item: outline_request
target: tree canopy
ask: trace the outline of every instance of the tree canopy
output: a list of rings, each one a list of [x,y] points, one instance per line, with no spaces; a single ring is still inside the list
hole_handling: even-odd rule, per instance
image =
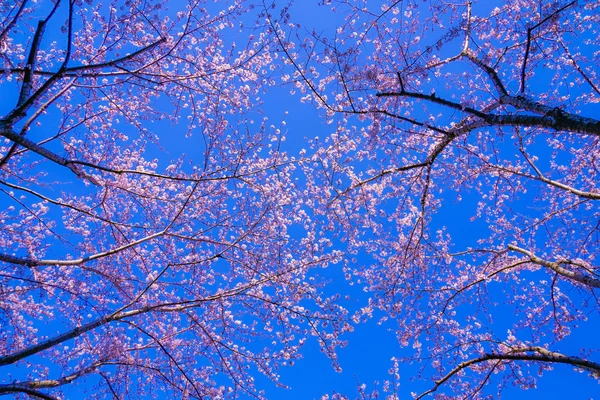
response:
[[[53,399],[76,393],[92,398],[270,398],[267,381],[283,387],[282,370],[294,370],[308,343],[316,343],[337,372],[344,368],[338,357],[358,326],[379,324],[393,330],[399,346],[389,350],[390,372],[376,383],[359,381],[347,394],[332,388],[323,398],[400,398],[401,392],[417,398],[500,397],[507,388],[535,389],[538,378],[560,364],[589,375],[589,393],[600,381],[600,358],[593,330],[598,327],[600,158],[600,5],[597,1],[345,0],[293,3],[270,1],[57,0],[53,1],[14,0],[0,3],[0,292],[0,395]],[[576,348],[564,344],[579,337]]]

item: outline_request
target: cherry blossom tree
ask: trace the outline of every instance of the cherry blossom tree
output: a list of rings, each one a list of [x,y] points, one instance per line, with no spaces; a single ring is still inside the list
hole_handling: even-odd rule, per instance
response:
[[[336,351],[354,324],[378,322],[393,327],[406,354],[391,354],[391,378],[375,392],[359,384],[358,396],[398,398],[400,374],[408,364],[429,387],[413,397],[497,396],[509,385],[530,389],[542,373],[562,363],[600,380],[600,357],[593,340],[573,350],[564,346],[572,334],[586,329],[587,319],[598,319],[598,175],[600,27],[600,6],[597,1],[325,0],[314,12],[327,13],[329,30],[310,26],[286,3],[244,0],[167,2],[162,0],[52,1],[21,0],[0,3],[0,205],[0,394],[51,399],[69,396],[70,390],[90,398],[210,398],[265,397],[257,377],[262,374],[279,385],[279,368],[294,365],[306,340],[316,340],[337,369]],[[293,154],[285,153],[285,116],[266,115],[261,105],[273,87],[281,85],[316,107],[329,124]],[[367,305],[340,301],[357,291],[342,292],[345,287],[364,289]],[[347,282],[326,287],[325,268],[343,273]]]
[[[419,378],[431,381],[430,390],[414,394],[415,398],[498,395],[507,385],[535,388],[537,376],[559,364],[566,364],[600,381],[600,357],[593,337],[573,353],[563,353],[562,344],[574,332],[585,329],[588,318],[597,319],[599,308],[600,269],[597,265],[600,215],[598,177],[600,146],[600,82],[597,69],[600,64],[600,4],[596,1],[432,1],[400,0],[391,2],[330,0],[321,4],[346,18],[332,35],[292,25],[271,24],[289,68],[284,80],[307,101],[319,107],[332,126],[332,135],[313,141],[313,161],[304,165],[321,225],[344,244],[346,278],[372,293],[369,306],[354,316],[356,321],[378,315],[380,323],[394,323],[400,345],[413,351],[405,359],[420,368]],[[496,393],[486,386],[493,381]]]
[[[18,1],[0,2],[1,93],[0,148],[0,366],[3,370],[0,393],[49,399],[62,397],[66,387],[87,398],[130,398],[145,397],[218,398],[261,395],[255,383],[257,373],[278,382],[278,368],[293,363],[307,337],[314,337],[334,362],[339,333],[351,329],[343,310],[333,297],[322,296],[313,270],[339,262],[339,256],[313,240],[317,227],[303,205],[306,197],[291,176],[296,165],[280,148],[284,132],[265,118],[259,108],[261,95],[273,82],[273,43],[263,9],[245,1],[177,2],[169,9],[166,1]],[[289,229],[299,233],[292,238]]]

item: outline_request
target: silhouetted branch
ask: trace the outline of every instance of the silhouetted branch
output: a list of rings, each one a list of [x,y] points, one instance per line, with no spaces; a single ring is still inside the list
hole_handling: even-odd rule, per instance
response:
[[[576,1],[572,1],[549,15],[541,21],[535,25],[527,29],[527,39],[525,53],[522,65],[521,72],[521,80],[520,93],[524,93],[525,89],[526,69],[532,40],[531,35],[533,31],[549,20],[553,17],[557,15],[561,12],[570,7],[576,3]]]
[[[540,127],[561,131],[600,136],[600,120],[584,117],[555,108],[550,107],[522,96],[513,96],[508,94],[496,71],[468,52],[463,54],[489,76],[499,95],[498,105],[510,105],[518,109],[534,113],[539,115],[503,114],[498,114],[490,112],[477,110],[473,108],[438,96],[434,94],[426,94],[406,91],[399,72],[398,77],[401,88],[400,92],[381,92],[376,94],[377,97],[402,97],[413,98],[430,102],[438,105],[467,113],[472,119],[463,120],[460,124],[460,128],[454,126],[453,131],[460,134],[469,132],[482,127],[491,126],[507,126]]]
[[[23,393],[28,395],[32,397],[47,400],[59,400],[56,398],[36,390],[29,388],[20,386],[17,384],[6,384],[4,385],[0,385],[0,396],[5,395],[19,393]]]
[[[56,1],[48,16],[43,20],[39,21],[32,42],[25,68],[23,80],[16,107],[17,110],[22,106],[30,95],[32,87],[32,82],[33,76],[32,72],[35,67],[39,45],[42,40],[47,22],[50,20],[60,4],[60,1]]]
[[[571,356],[566,356],[560,353],[554,352],[538,346],[530,346],[532,347],[517,348],[513,349],[506,353],[489,353],[479,357],[462,362],[440,379],[436,381],[434,387],[418,396],[415,400],[418,400],[434,392],[447,381],[463,370],[471,366],[489,361],[496,360],[511,362],[512,361],[529,361],[549,363],[556,363],[567,364],[575,367],[584,369],[592,373],[595,378],[600,379],[600,363],[595,362]],[[495,364],[494,368],[499,364]]]

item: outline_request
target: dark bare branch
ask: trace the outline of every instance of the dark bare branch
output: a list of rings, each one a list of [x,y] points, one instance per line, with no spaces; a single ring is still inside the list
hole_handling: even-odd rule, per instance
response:
[[[595,362],[572,356],[566,356],[560,353],[554,352],[538,346],[530,346],[532,347],[517,348],[513,349],[506,353],[489,353],[479,357],[471,359],[461,363],[440,379],[435,382],[435,386],[431,389],[423,393],[415,398],[418,400],[436,391],[451,378],[470,366],[491,361],[498,360],[507,362],[518,361],[530,361],[546,363],[557,363],[570,365],[574,367],[584,369],[592,373],[593,376],[600,380],[600,363]]]
[[[521,71],[521,76],[520,93],[524,93],[526,85],[525,86],[527,64],[532,40],[532,32],[543,24],[563,11],[576,3],[576,1],[572,1],[549,15],[541,21],[527,30],[527,37],[525,53],[523,60]]]
[[[45,28],[47,23],[55,13],[61,2],[57,1],[47,17],[43,20],[39,21],[32,42],[25,68],[24,76],[16,106],[15,108],[18,109],[23,105],[30,96],[33,85],[33,76],[32,72],[35,67],[39,46],[44,34]]]
[[[22,393],[26,394],[32,397],[47,400],[57,400],[57,398],[51,396],[37,390],[32,389],[27,387],[22,387],[17,384],[6,384],[4,385],[0,385],[0,396],[5,395],[11,394]]]

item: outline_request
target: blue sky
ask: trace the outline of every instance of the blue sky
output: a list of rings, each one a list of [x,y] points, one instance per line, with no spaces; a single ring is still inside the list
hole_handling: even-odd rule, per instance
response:
[[[408,354],[400,347],[394,333],[395,325],[393,319],[381,324],[377,322],[382,315],[377,312],[370,321],[356,326],[354,332],[346,334],[347,346],[338,350],[342,372],[334,372],[329,359],[320,351],[315,340],[309,340],[304,348],[303,358],[297,361],[294,366],[280,370],[282,383],[289,385],[292,389],[280,389],[264,378],[257,376],[257,389],[263,389],[267,398],[280,399],[317,399],[326,394],[340,393],[354,397],[357,393],[357,384],[366,384],[366,392],[374,390],[374,382],[389,379],[388,371],[392,364],[391,357],[401,357]],[[287,138],[283,148],[291,154],[297,154],[301,148],[308,148],[308,141],[315,136],[327,137],[335,127],[326,123],[321,112],[317,111],[309,104],[301,104],[299,95],[290,96],[287,87],[274,89],[264,97],[263,111],[276,126],[281,119],[286,120]],[[579,373],[567,366],[556,366],[554,371],[544,373],[535,392],[509,388],[505,392],[505,398],[516,399],[544,398],[553,399],[587,399],[600,392],[598,383],[583,373]],[[463,224],[475,213],[476,199],[468,198],[457,206],[451,194],[444,201],[444,206],[435,219],[435,223],[447,227],[454,239],[454,245],[458,248],[467,246],[481,237],[481,228],[487,229],[481,221],[475,224]],[[316,8],[317,1],[297,1],[290,11],[294,19],[308,29],[314,27],[328,36],[335,31],[330,14],[323,12],[324,8]],[[577,354],[581,343],[587,343],[591,348],[599,347],[598,336],[600,329],[600,320],[597,315],[590,315],[590,320],[573,333],[558,349],[568,354]],[[372,294],[361,292],[360,287],[348,287],[338,266],[333,266],[328,270],[318,272],[333,281],[328,290],[352,294],[352,299],[345,304],[351,311],[360,308]],[[416,379],[418,365],[400,363],[400,399],[410,398],[412,392],[420,393],[432,387],[432,380]],[[191,147],[194,143],[187,142],[182,137],[180,142],[166,149],[175,158],[177,152]],[[9,96],[0,96],[0,111],[12,105],[13,99]],[[509,321],[511,314],[497,316],[498,324]],[[368,264],[373,261],[367,255],[359,255],[359,262]],[[2,92],[7,93],[14,86],[3,83]],[[74,398],[80,393],[67,388],[66,393]],[[8,205],[7,197],[1,197],[0,208]],[[510,310],[499,307],[499,313],[510,313]],[[523,204],[523,211],[527,209],[528,204]],[[579,295],[573,290],[574,297]]]

